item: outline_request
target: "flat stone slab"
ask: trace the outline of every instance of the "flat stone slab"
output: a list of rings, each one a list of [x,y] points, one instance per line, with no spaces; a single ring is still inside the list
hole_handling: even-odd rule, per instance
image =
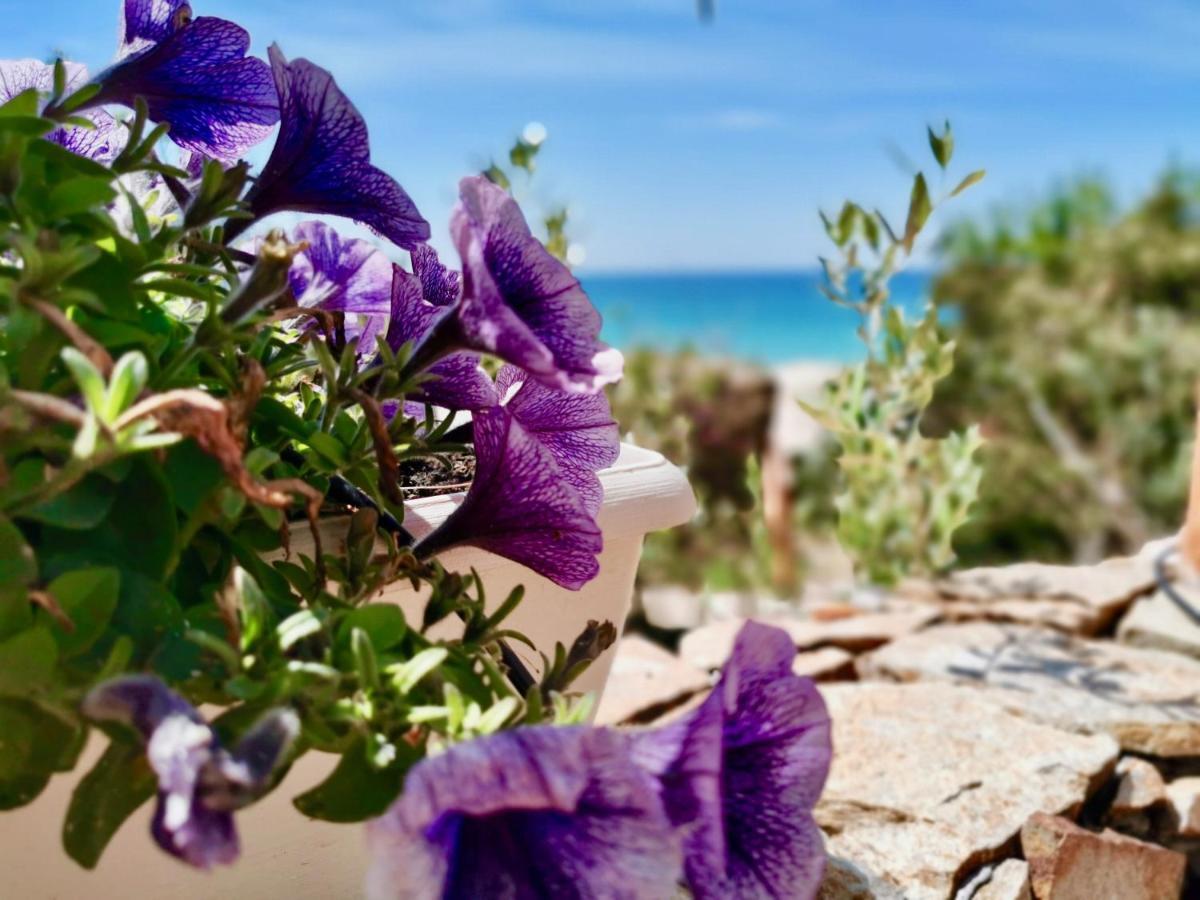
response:
[[[1126,750],[1163,757],[1200,755],[1200,662],[1171,653],[1129,647],[1111,642],[1083,640],[1049,630],[988,623],[942,625],[898,640],[857,660],[860,677],[901,681],[950,681],[986,689],[990,697],[1007,708],[1041,722],[1083,734],[1110,733]]]
[[[980,691],[956,685],[860,683],[827,685],[820,688],[832,715],[835,752],[829,779],[815,816],[827,836],[829,853],[853,865],[867,879],[880,881],[910,900],[948,900],[971,872],[1009,855],[1021,826],[1034,811],[1065,812],[1075,811],[1108,775],[1119,751],[1111,737],[1072,734],[1028,720],[993,703]]]
[[[1023,860],[1009,859],[995,866],[988,878],[971,896],[969,900],[1031,900],[1030,875],[1030,866]]]
[[[992,568],[980,568],[959,572],[936,584],[934,589],[944,603],[947,616],[956,619],[977,619],[1039,625],[1091,636],[1107,628],[1135,599],[1151,590],[1155,581],[1152,558],[1140,555],[1110,560],[1094,566],[1071,566],[1031,563]]]
[[[836,647],[826,647],[797,654],[793,666],[793,672],[797,675],[810,678],[818,682],[854,679],[856,675],[853,655],[846,651]]]
[[[1182,854],[1109,831],[1097,834],[1086,830],[1065,819],[1038,813],[1023,828],[1021,834],[1022,849],[1029,864],[1032,891],[1036,900],[1099,900],[1104,897],[1125,900],[1167,900],[1180,897],[1187,860]]]
[[[663,648],[637,635],[626,635],[618,645],[609,678],[596,714],[596,723],[602,725],[613,725],[656,718],[660,715],[710,687],[710,679],[707,674],[693,668]]]
[[[833,646],[854,653],[874,648],[924,627],[937,620],[940,614],[936,609],[917,607],[900,611],[867,613],[828,620],[781,618],[762,618],[757,621],[786,630],[800,651]],[[746,619],[733,619],[706,625],[684,636],[680,644],[680,656],[689,664],[700,669],[714,670],[722,666],[730,654],[737,634],[745,623]]]
[[[1135,603],[1119,625],[1117,635],[1119,642],[1132,646],[1170,651],[1200,659],[1200,625],[1195,622],[1165,594],[1160,591]],[[1191,601],[1200,611],[1200,588],[1190,585],[1176,584],[1175,589],[1186,599]]]
[[[1145,760],[1135,757],[1123,757],[1116,766],[1115,773],[1118,780],[1117,789],[1109,810],[1109,815],[1120,816],[1142,812],[1166,802],[1167,798],[1165,781],[1157,768]]]

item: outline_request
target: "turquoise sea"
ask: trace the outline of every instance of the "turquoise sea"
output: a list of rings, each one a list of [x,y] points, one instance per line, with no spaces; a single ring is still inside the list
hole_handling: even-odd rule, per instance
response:
[[[814,271],[746,273],[583,274],[582,282],[605,319],[603,335],[609,344],[625,350],[643,345],[667,349],[689,347],[706,354],[730,356],[767,364],[802,360],[854,361],[861,356],[861,346],[856,335],[857,317],[852,311],[835,306],[819,292],[820,272]],[[920,311],[927,297],[929,275],[910,271],[897,276],[892,283],[894,300],[907,310]]]

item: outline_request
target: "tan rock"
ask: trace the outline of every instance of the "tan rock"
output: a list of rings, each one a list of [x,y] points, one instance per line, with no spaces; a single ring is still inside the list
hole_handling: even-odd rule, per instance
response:
[[[596,720],[598,724],[609,725],[652,719],[708,688],[711,680],[707,674],[691,667],[663,648],[637,635],[627,635],[619,642],[610,675],[597,711]]]
[[[793,672],[798,675],[811,678],[819,682],[853,679],[855,675],[854,657],[850,653],[835,647],[826,647],[816,650],[797,654],[793,666]]]
[[[1031,900],[1030,869],[1026,861],[1015,859],[1010,859],[1002,862],[994,868],[989,879],[970,896],[970,900]]]
[[[1108,736],[1078,736],[1035,723],[1006,711],[975,689],[950,685],[831,684],[822,688],[833,722],[834,759],[826,790],[815,812],[818,822],[829,836],[828,851],[886,883],[911,900],[945,900],[969,872],[1005,855],[1028,816],[1038,810],[1059,812],[1075,810],[1110,771],[1119,750]]]
[[[1165,782],[1157,768],[1145,760],[1135,757],[1124,757],[1118,762],[1115,772],[1118,782],[1117,790],[1110,808],[1110,814],[1119,816],[1143,811],[1165,802],[1167,798]]]
[[[1191,776],[1177,779],[1166,785],[1166,794],[1177,819],[1176,830],[1180,837],[1200,837],[1200,777]]]
[[[800,650],[833,646],[855,653],[871,649],[927,626],[940,616],[935,608],[917,608],[903,611],[863,614],[826,621],[807,619],[763,618],[758,621],[787,630]],[[680,645],[680,656],[689,664],[700,669],[714,670],[721,667],[731,652],[735,639],[745,620],[734,619],[706,625],[684,636]]]
[[[1140,556],[1116,559],[1095,566],[1068,566],[1033,563],[995,568],[978,568],[957,573],[937,585],[944,600],[954,601],[951,611],[958,618],[977,618],[1046,626],[1091,635],[1104,630],[1134,599],[1150,590],[1154,582],[1152,559]]]
[[[1123,900],[1171,900],[1180,896],[1187,859],[1182,854],[1109,831],[1098,834],[1086,830],[1063,818],[1037,813],[1021,829],[1022,850],[1029,864],[1032,891],[1036,900],[1098,900],[1102,898],[1119,898]]]
[[[1194,621],[1164,593],[1160,591],[1149,597],[1138,601],[1121,621],[1117,633],[1119,642],[1132,646],[1166,650],[1200,659],[1200,625]],[[1192,601],[1200,611],[1200,586],[1177,583],[1175,588],[1185,600]]]
[[[1133,648],[1109,642],[1083,640],[1044,629],[986,623],[943,625],[908,636],[857,660],[860,677],[909,681],[953,681],[987,689],[990,696],[1010,709],[1043,722],[1080,733],[1110,733],[1129,751],[1165,757],[1200,755],[1200,662],[1174,654]]]

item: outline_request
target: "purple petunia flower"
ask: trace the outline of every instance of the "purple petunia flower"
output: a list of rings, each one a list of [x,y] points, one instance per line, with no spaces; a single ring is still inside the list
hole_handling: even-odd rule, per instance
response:
[[[523,369],[546,385],[563,390],[592,393],[620,379],[623,363],[622,354],[598,341],[602,320],[572,273],[533,236],[512,196],[482,176],[465,178],[460,184],[461,202],[452,215],[451,230],[464,267],[464,297],[458,313],[456,338],[470,348],[491,353]]]
[[[410,197],[393,178],[371,164],[367,126],[358,111],[338,87],[330,73],[302,58],[288,62],[276,45],[268,51],[279,99],[281,126],[274,150],[246,199],[257,220],[282,210],[337,215],[362,222],[407,250],[429,238],[429,224],[421,217]]]
[[[239,843],[232,813],[260,797],[270,785],[271,776],[299,732],[299,722],[293,711],[278,710],[265,714],[230,753],[221,748],[213,731],[193,706],[151,676],[127,676],[107,682],[92,690],[84,700],[83,711],[92,720],[121,722],[134,728],[146,743],[147,760],[158,778],[158,800],[152,824],[152,836],[164,850],[198,869],[232,863],[239,855]]]
[[[544,445],[554,457],[568,482],[581,494],[592,516],[599,511],[603,498],[603,489],[596,473],[616,462],[620,452],[620,435],[607,398],[603,392],[592,395],[573,394],[550,389],[530,378],[522,370],[510,365],[500,369],[496,384],[502,403],[522,427]]]
[[[359,337],[358,353],[364,355],[375,351],[375,337],[387,327],[392,306],[392,262],[370,242],[356,239],[344,239],[332,228],[317,220],[300,224],[294,232],[293,241],[306,243],[308,248],[296,256],[289,272],[290,287],[299,305],[347,314],[346,327],[347,337]]]
[[[696,899],[813,897],[822,879],[825,856],[821,836],[811,814],[829,770],[832,753],[828,712],[812,681],[791,674],[796,648],[786,632],[751,622],[744,626],[717,685],[705,703],[683,721],[636,737],[635,758],[660,778],[667,814],[684,832],[685,875]]]
[[[96,79],[101,90],[86,105],[93,107],[114,102],[132,107],[138,97],[145,99],[151,120],[170,124],[170,138],[181,147],[221,159],[236,159],[266,138],[279,119],[279,105],[270,70],[263,61],[246,55],[251,41],[248,33],[235,23],[212,17],[191,18],[191,6],[178,0],[124,0],[121,59]]]
[[[599,570],[598,556],[603,546],[602,535],[581,494],[568,482],[550,450],[528,432],[508,409],[499,406],[473,413],[476,462],[476,475],[463,502],[440,527],[417,545],[417,554],[425,559],[458,545],[472,545],[517,562],[570,590],[577,590],[595,577]]]
[[[111,162],[119,153],[124,143],[122,129],[110,114],[102,110],[94,110],[84,116],[94,124],[92,129],[80,126],[60,127],[48,135],[48,139],[81,156],[103,163]],[[27,90],[35,89],[42,94],[49,94],[54,88],[54,66],[32,59],[19,60],[0,60],[0,106]],[[69,92],[77,89],[88,81],[87,69],[79,64],[65,62],[67,77],[66,87]]]
[[[409,274],[397,266],[393,273],[391,305],[387,341],[394,352],[406,344],[420,345],[430,331],[446,316],[453,315],[456,298],[443,303],[454,290],[455,278],[438,262],[436,253],[429,251],[412,254],[417,275]],[[414,400],[453,410],[474,410],[494,406],[498,400],[495,386],[480,365],[477,354],[460,352],[444,357],[426,371],[433,378],[421,385],[419,392],[410,396]]]
[[[678,840],[667,820],[652,779],[630,760],[628,738],[615,732],[578,727],[562,728],[543,726],[505,732],[456,746],[415,766],[407,776],[404,792],[386,815],[367,826],[372,857],[366,892],[372,900],[494,897],[652,900],[672,896],[680,869]]]

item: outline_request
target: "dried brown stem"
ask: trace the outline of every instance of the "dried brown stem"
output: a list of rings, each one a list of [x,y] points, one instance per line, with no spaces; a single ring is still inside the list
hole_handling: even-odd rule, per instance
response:
[[[404,502],[399,486],[399,463],[394,450],[388,428],[388,424],[376,399],[362,390],[355,388],[350,392],[364,412],[364,417],[372,436],[374,448],[380,471],[380,489],[388,500],[396,504]]]
[[[51,324],[61,332],[80,352],[84,354],[106,379],[110,376],[114,365],[112,358],[104,347],[89,335],[78,325],[70,320],[60,308],[40,299],[28,299],[26,302]]]

